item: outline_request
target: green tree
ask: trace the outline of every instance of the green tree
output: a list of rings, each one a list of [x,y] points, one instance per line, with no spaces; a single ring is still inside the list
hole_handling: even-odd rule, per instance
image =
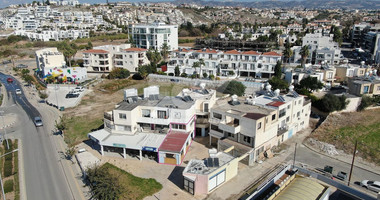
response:
[[[309,45],[306,45],[302,47],[300,51],[300,54],[302,58],[302,67],[306,68],[305,67],[306,61],[308,57],[310,54],[309,49]]]
[[[58,50],[59,50],[64,53],[63,54],[68,62],[70,67],[71,67],[71,60],[73,56],[75,56],[78,47],[77,46],[75,43],[71,43],[71,44],[67,41],[63,41],[57,45]]]
[[[340,46],[343,41],[343,35],[339,28],[333,25],[332,25],[331,29],[330,34],[333,34],[334,35],[333,40],[334,41],[338,43]]]
[[[157,63],[159,63],[162,58],[160,53],[156,50],[151,49],[147,51],[146,55],[151,64],[157,65]]]
[[[282,67],[282,63],[280,60],[276,63],[274,71],[274,76],[278,78],[281,78],[282,74],[281,65]]]
[[[289,42],[287,41],[285,45],[285,49],[283,53],[284,57],[284,62],[287,63],[293,55],[293,51],[291,50]]]
[[[322,89],[323,87],[323,83],[322,83],[315,77],[308,76],[300,81],[295,87],[298,93],[298,91],[306,90],[308,93],[312,93],[313,89],[314,90]],[[303,94],[302,92],[299,93]],[[305,95],[307,95],[306,93]]]
[[[323,98],[319,100],[314,104],[318,109],[322,111],[327,112],[339,111],[345,109],[348,103],[347,99],[345,95],[337,96],[333,94],[326,94]]]
[[[93,47],[93,45],[91,41],[89,41],[86,48],[88,51],[88,49],[92,49]]]
[[[104,165],[102,166],[96,166],[92,168],[90,168],[86,171],[87,177],[91,190],[92,197],[91,199],[114,200],[120,199],[120,197],[123,191],[120,182],[119,177],[115,174],[110,173],[108,168]]]
[[[275,76],[271,78],[268,82],[272,87],[275,91],[275,89],[286,90],[289,86],[288,82],[278,77]]]
[[[200,68],[200,74],[202,71],[202,65],[205,65],[205,63],[203,59],[199,59],[199,61],[194,62],[192,66],[192,68],[196,69],[195,70],[195,74],[198,74],[197,69],[198,68]]]
[[[164,43],[161,48],[161,54],[165,61],[167,60],[170,52],[169,49],[170,51],[170,45],[169,47],[167,43]]]
[[[123,68],[119,68],[117,67],[113,69],[109,74],[109,79],[124,79],[129,77],[130,75],[130,74],[129,70]]]
[[[180,75],[180,71],[179,66],[176,66],[174,70],[174,72],[175,76],[179,76]]]
[[[246,87],[247,86],[245,86],[240,82],[233,80],[229,82],[224,92],[222,93],[233,95],[235,94],[239,96],[245,95],[244,94]]]

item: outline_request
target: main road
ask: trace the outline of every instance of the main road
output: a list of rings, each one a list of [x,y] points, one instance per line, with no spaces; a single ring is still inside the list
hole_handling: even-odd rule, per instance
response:
[[[38,110],[29,103],[23,92],[17,96],[15,93],[15,89],[22,89],[19,82],[12,77],[14,83],[7,83],[6,78],[11,77],[0,72],[0,80],[7,90],[8,96],[6,108],[6,112],[10,112],[10,111],[18,113],[18,120],[15,125],[14,132],[16,138],[21,138],[22,144],[23,171],[25,179],[24,181],[26,196],[28,200],[70,200],[75,198],[68,184],[66,176],[60,163],[61,158],[53,145],[51,138],[51,131],[46,126],[36,127],[33,122],[35,116],[41,116]],[[14,106],[10,107],[10,105],[16,103],[20,106]]]

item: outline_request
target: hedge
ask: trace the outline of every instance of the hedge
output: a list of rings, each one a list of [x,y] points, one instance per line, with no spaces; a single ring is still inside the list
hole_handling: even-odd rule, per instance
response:
[[[13,191],[13,187],[14,183],[12,179],[5,181],[4,186],[4,192],[7,193],[11,192]]]

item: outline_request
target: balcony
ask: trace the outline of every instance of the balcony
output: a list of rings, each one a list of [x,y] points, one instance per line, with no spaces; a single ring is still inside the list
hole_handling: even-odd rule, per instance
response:
[[[112,111],[108,112],[104,112],[104,119],[106,119],[110,121],[113,121],[113,118]]]
[[[218,124],[222,121],[220,119],[214,118],[209,118],[209,123],[214,124]]]
[[[228,123],[222,122],[218,125],[219,129],[235,134],[236,134],[240,132],[241,126],[239,124],[235,124],[232,122]]]
[[[280,127],[278,130],[277,136],[280,136],[289,131],[287,130],[289,129],[288,126],[282,126],[284,127]]]
[[[207,118],[197,118],[196,120],[196,124],[208,124],[209,123],[209,119]]]
[[[224,137],[224,134],[222,133],[211,129],[209,133],[210,135],[215,137],[222,138]]]

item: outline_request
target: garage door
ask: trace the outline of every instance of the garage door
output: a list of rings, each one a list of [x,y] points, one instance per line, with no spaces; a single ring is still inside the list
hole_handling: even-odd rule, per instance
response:
[[[224,182],[225,182],[225,176],[226,172],[225,169],[223,170],[210,178],[209,180],[208,191],[210,191]]]

